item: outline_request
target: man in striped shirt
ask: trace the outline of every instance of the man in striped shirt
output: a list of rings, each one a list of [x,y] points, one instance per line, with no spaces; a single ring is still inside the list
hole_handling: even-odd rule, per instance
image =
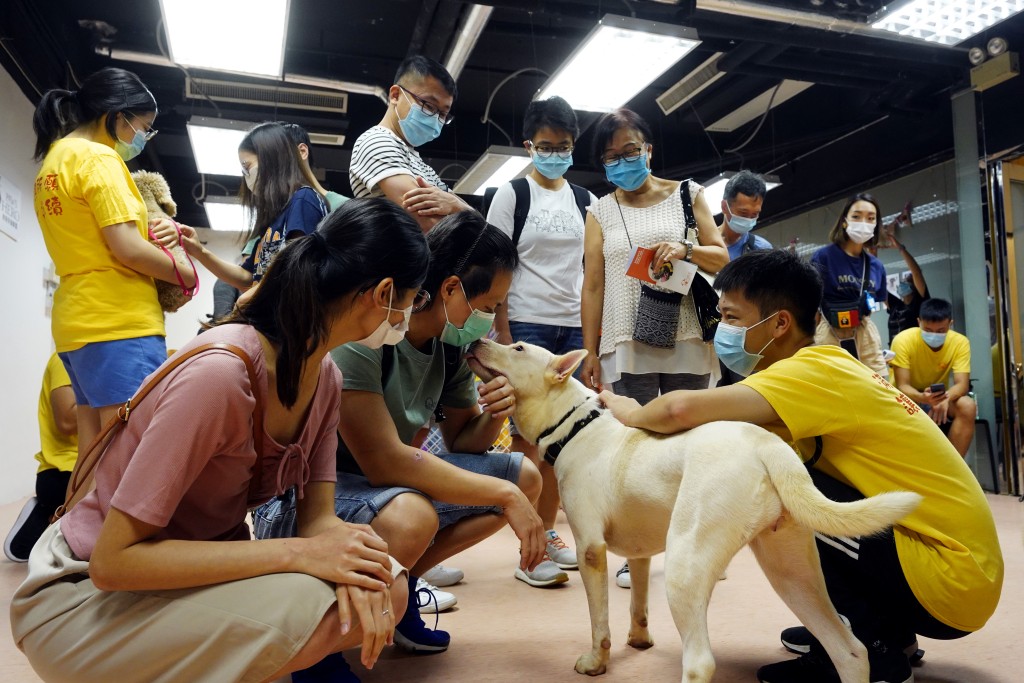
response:
[[[432,167],[424,162],[415,148],[434,140],[453,118],[450,111],[457,94],[456,82],[440,63],[417,54],[404,60],[397,70],[394,84],[390,87],[388,108],[380,123],[359,136],[354,145],[350,166],[350,182],[355,197],[384,196],[399,204],[415,218],[424,232],[429,231],[442,217],[471,207],[449,190]]]

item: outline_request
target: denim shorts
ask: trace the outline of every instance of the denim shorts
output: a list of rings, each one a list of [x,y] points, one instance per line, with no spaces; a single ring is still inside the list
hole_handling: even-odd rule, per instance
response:
[[[89,343],[79,349],[58,354],[69,375],[77,404],[96,408],[122,404],[134,395],[146,377],[158,368],[167,358],[165,337],[155,335],[128,339]]]
[[[551,352],[559,355],[583,348],[582,328],[513,321],[509,321],[509,328],[513,342],[524,342],[539,346]],[[519,434],[515,426],[514,419],[510,417],[509,424],[509,433],[515,437]],[[582,363],[573,374],[576,379],[580,379]]]
[[[364,476],[345,473],[339,473],[335,489],[335,509],[337,517],[349,523],[370,524],[386,505],[400,494],[409,493],[427,496],[414,488],[399,486],[373,487]],[[297,536],[295,490],[291,489],[284,494],[255,509],[252,514],[255,537],[261,539]],[[518,483],[523,455],[518,453],[489,452],[484,454],[443,454],[436,456],[464,470]],[[471,506],[432,501],[439,520],[439,530],[454,524],[464,518],[476,515],[502,512],[501,507]]]

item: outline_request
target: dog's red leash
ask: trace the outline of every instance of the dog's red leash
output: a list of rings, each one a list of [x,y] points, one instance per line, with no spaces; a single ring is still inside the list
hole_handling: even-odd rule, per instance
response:
[[[171,260],[175,275],[184,295],[190,298],[194,297],[198,293],[200,282],[197,270],[190,256],[182,243],[182,233],[180,225],[175,221],[168,219],[175,228],[177,235],[177,243],[181,248],[189,264],[193,271],[195,284],[191,289],[187,287],[178,269],[178,264],[173,254],[156,239],[151,229],[148,229],[149,235],[154,244],[160,248]]]

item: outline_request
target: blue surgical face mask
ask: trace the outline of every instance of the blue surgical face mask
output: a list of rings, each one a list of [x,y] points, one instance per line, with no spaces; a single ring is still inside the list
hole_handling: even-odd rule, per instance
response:
[[[115,136],[114,146],[115,152],[126,162],[131,160],[138,156],[144,149],[146,142],[146,135],[145,131],[137,131],[125,117],[125,122],[133,129],[134,135],[131,143],[125,143]]]
[[[928,346],[934,349],[941,348],[944,344],[947,334],[948,333],[940,333],[928,332],[922,329],[921,334],[924,341]]]
[[[450,345],[462,347],[482,338],[490,331],[495,317],[494,313],[487,314],[472,307],[460,281],[460,287],[468,305],[471,309],[471,313],[461,328],[455,326],[448,318],[446,306],[442,300],[446,318],[446,323],[440,338],[442,342]]]
[[[909,282],[901,282],[898,286],[897,292],[899,297],[904,297],[908,296],[912,294],[912,288]]]
[[[408,94],[401,90],[410,105],[409,111],[405,118],[398,119],[401,130],[407,142],[414,147],[418,147],[435,139],[440,135],[444,125],[439,117],[427,114],[419,105],[412,101]]]
[[[535,153],[531,155],[533,164],[538,171],[548,179],[555,180],[562,177],[572,164],[573,160],[571,154],[567,159],[563,159],[556,154],[552,154],[549,158],[542,158]]]
[[[640,187],[645,181],[651,172],[647,165],[647,154],[645,150],[637,159],[630,161],[620,160],[617,164],[611,167],[605,167],[606,179],[624,191],[632,191]]]
[[[746,332],[775,316],[777,312],[754,324],[749,327],[740,327],[721,322],[719,324],[714,339],[715,352],[724,365],[735,373],[744,377],[748,376],[763,357],[762,352],[775,338],[770,339],[758,353],[751,353],[745,350],[745,342]]]
[[[728,207],[729,210],[728,225],[730,229],[737,233],[743,234],[747,233],[755,227],[757,222],[757,218],[751,218],[735,215],[732,211],[731,207]]]

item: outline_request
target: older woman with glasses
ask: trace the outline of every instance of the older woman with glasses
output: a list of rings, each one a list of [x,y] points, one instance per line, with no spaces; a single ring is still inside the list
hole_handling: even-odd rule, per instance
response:
[[[655,272],[671,261],[688,261],[707,273],[717,273],[730,259],[701,188],[697,183],[667,180],[651,175],[652,146],[650,128],[637,114],[626,108],[604,115],[595,126],[594,156],[616,189],[591,206],[585,229],[585,262],[582,301],[583,343],[589,353],[583,364],[582,380],[598,392],[603,384],[612,386],[616,394],[628,396],[643,404],[668,391],[707,388],[717,364],[713,348],[704,342],[692,298],[641,287],[641,281],[625,274],[633,248],[646,247],[653,250]],[[697,228],[687,231],[682,191],[687,193]],[[631,587],[628,565],[622,566],[615,579],[620,587]]]

